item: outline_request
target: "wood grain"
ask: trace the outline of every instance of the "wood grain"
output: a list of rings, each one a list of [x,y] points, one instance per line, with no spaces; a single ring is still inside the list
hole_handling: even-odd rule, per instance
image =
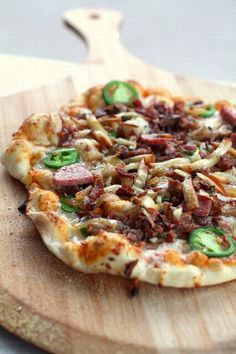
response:
[[[1,183],[0,188],[0,231],[1,243],[0,254],[1,264],[0,287],[0,323],[16,334],[51,352],[71,354],[100,354],[114,353],[118,354],[187,353],[234,353],[236,345],[236,312],[235,308],[236,282],[200,289],[159,289],[153,286],[144,284],[138,297],[131,299],[128,292],[129,284],[128,280],[102,275],[85,275],[72,270],[57,259],[46,249],[29,219],[18,212],[17,208],[26,195],[22,185],[8,176],[2,166],[0,172]],[[152,68],[131,55],[118,41],[118,33],[121,17],[115,13],[93,10],[66,13],[65,19],[88,39],[90,46],[89,63],[80,66],[73,74],[75,85],[80,91],[98,82],[107,81],[112,78],[124,78],[139,79],[143,84],[161,85],[171,88],[178,94],[202,95],[211,99],[224,98],[235,100],[236,96],[235,88],[200,82],[177,77],[163,71]],[[2,151],[10,140],[11,135],[18,127],[24,118],[33,112],[50,111],[59,107],[76,94],[71,80],[67,79],[55,84],[5,98],[0,99],[0,142]],[[37,69],[31,82],[40,82],[41,77],[37,80]],[[95,27],[91,28],[91,21],[97,21]],[[47,69],[39,74],[47,76]],[[100,15],[96,20],[90,15]]]

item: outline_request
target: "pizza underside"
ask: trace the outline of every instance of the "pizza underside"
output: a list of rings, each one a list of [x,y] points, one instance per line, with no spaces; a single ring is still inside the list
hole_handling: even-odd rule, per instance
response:
[[[76,98],[58,112],[47,114],[35,114],[26,119],[15,134],[1,160],[11,175],[24,183],[29,193],[26,213],[33,221],[47,247],[59,258],[71,267],[83,272],[93,273],[98,272],[109,273],[164,286],[183,287],[194,287],[225,282],[236,278],[236,248],[235,244],[236,214],[236,115],[236,107],[226,101],[210,103],[191,97],[173,97],[168,91],[158,88],[144,88],[135,82],[113,81],[107,84],[95,87]]]

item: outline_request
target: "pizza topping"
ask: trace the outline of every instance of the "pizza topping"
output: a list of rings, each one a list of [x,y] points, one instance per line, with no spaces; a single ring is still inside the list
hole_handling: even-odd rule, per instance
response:
[[[198,202],[199,206],[198,207],[193,213],[194,216],[201,217],[208,217],[210,213],[212,205],[212,201],[208,197],[203,195],[199,195],[198,198]]]
[[[95,175],[94,178],[94,185],[91,190],[87,197],[84,200],[84,205],[87,210],[93,210],[96,203],[97,199],[104,194],[104,186],[103,181],[101,177],[97,175]]]
[[[141,147],[134,150],[130,150],[126,147],[122,146],[121,145],[119,150],[119,146],[117,149],[118,153],[121,158],[126,158],[135,156],[140,155],[150,154],[152,151],[150,147]]]
[[[95,109],[94,113],[97,118],[103,117],[106,116],[111,117],[116,114],[122,113],[123,112],[127,112],[128,109],[126,105],[119,103],[115,103],[100,109]]]
[[[63,167],[56,172],[54,174],[53,178],[53,182],[55,186],[64,187],[69,187],[73,186],[89,184],[93,183],[94,178],[90,171],[85,168],[85,167],[78,163],[75,163],[75,164]]]
[[[232,147],[235,148],[236,148],[236,133],[232,133],[231,135]]]
[[[98,234],[99,232],[100,231],[105,229],[108,231],[119,231],[123,230],[124,226],[120,221],[113,219],[108,219],[100,217],[96,217],[98,218],[93,218],[88,220],[82,221],[76,224],[75,223],[75,228],[78,234],[84,238],[85,236]]]
[[[141,135],[141,141],[147,144],[147,145],[158,146],[167,146],[170,140],[170,138],[162,137],[155,134],[151,135],[152,134],[147,134],[145,135]]]
[[[236,111],[234,111],[230,108],[226,107],[228,106],[223,106],[220,111],[220,113],[222,117],[223,120],[227,123],[234,127],[236,127]]]
[[[216,110],[214,106],[210,104],[206,105],[201,101],[199,102],[201,103],[192,105],[187,109],[188,114],[190,114],[194,116],[198,116],[200,117],[207,118],[211,117],[215,114]]]
[[[225,171],[229,170],[234,166],[236,165],[236,160],[234,159],[232,159],[226,156],[222,156],[219,161],[218,165],[221,170],[221,171]]]
[[[113,130],[115,131],[110,131],[109,134],[115,138],[118,138],[119,136],[119,135],[118,131]]]
[[[77,152],[74,148],[61,148],[63,149],[58,149],[48,153],[44,159],[44,162],[47,167],[51,168],[56,169],[60,168],[64,166],[73,164],[79,161],[79,156]]]
[[[231,142],[227,140],[217,142],[218,146],[204,139],[194,140],[191,135],[187,135],[188,130],[194,128],[196,124],[192,117],[186,117],[182,103],[174,105],[172,109],[167,104],[159,103],[154,105],[152,109],[148,108],[148,115],[141,115],[131,111],[109,116],[102,116],[98,119],[91,115],[85,118],[90,129],[87,136],[89,141],[96,138],[98,150],[103,156],[99,162],[90,160],[100,177],[93,179],[94,184],[89,191],[83,194],[83,190],[77,193],[78,197],[84,195],[79,204],[85,216],[90,218],[99,217],[122,221],[127,228],[122,234],[135,243],[144,241],[148,244],[152,240],[157,240],[157,245],[164,241],[171,243],[175,242],[176,238],[187,238],[190,232],[200,226],[218,224],[213,218],[221,213],[220,207],[216,208],[211,196],[212,191],[216,190],[222,193],[225,189],[224,185],[210,173],[212,167],[218,168],[223,156],[231,148]],[[135,134],[139,122],[139,118],[143,128],[151,130]],[[88,150],[88,157],[84,158],[84,150],[80,152],[86,162],[91,154]],[[112,144],[104,142],[108,138]],[[139,108],[145,111],[145,105]],[[104,223],[101,228],[108,228]],[[165,187],[163,187],[163,179],[165,179]],[[172,117],[176,123],[171,123]],[[78,138],[78,142],[84,140]]]
[[[217,164],[219,161],[221,156],[223,156],[230,148],[232,144],[230,140],[225,140],[221,142],[221,143],[217,148],[217,149],[212,152],[207,158],[196,161],[192,163],[190,167],[191,171],[197,170],[203,168],[210,168]]]
[[[227,257],[234,253],[236,249],[235,242],[232,237],[227,234],[224,230],[218,227],[208,226],[207,227],[203,227],[193,230],[190,235],[190,246],[192,250],[197,250],[205,254],[210,257]]]
[[[78,206],[77,207],[75,203],[76,201],[75,196],[71,195],[67,195],[60,198],[61,208],[61,209],[66,212],[69,213],[75,212],[80,210]]]
[[[148,175],[148,169],[143,159],[140,163],[137,173],[137,174],[134,181],[134,186],[139,188],[143,188],[145,186],[147,177]]]
[[[102,91],[103,98],[106,103],[107,104],[111,105],[114,103],[129,104],[133,103],[133,100],[138,98],[138,93],[134,87],[129,83],[121,81],[115,80],[114,80],[105,85],[105,86]]]

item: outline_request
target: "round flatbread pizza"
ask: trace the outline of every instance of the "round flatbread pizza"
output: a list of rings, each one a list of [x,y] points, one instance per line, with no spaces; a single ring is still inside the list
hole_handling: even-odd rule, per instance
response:
[[[133,81],[124,82],[116,80],[103,85],[94,87],[70,102],[59,111],[49,114],[34,114],[27,118],[15,134],[2,159],[10,175],[24,183],[29,193],[26,212],[35,225],[49,250],[71,267],[79,271],[91,273],[100,272],[118,275],[163,286],[184,287],[196,287],[226,282],[236,278],[236,132],[236,107],[227,101],[203,102],[201,98],[185,97],[173,97],[168,91],[158,88],[145,88]]]

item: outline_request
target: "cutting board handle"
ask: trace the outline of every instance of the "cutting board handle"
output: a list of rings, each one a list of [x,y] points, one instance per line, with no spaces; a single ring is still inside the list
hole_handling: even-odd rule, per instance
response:
[[[119,63],[119,61],[124,61],[130,54],[120,41],[120,29],[123,21],[123,17],[121,13],[113,10],[97,9],[77,9],[68,11],[64,14],[63,18],[65,22],[79,33],[85,40],[88,46],[88,51],[87,62],[99,64],[100,63]]]

